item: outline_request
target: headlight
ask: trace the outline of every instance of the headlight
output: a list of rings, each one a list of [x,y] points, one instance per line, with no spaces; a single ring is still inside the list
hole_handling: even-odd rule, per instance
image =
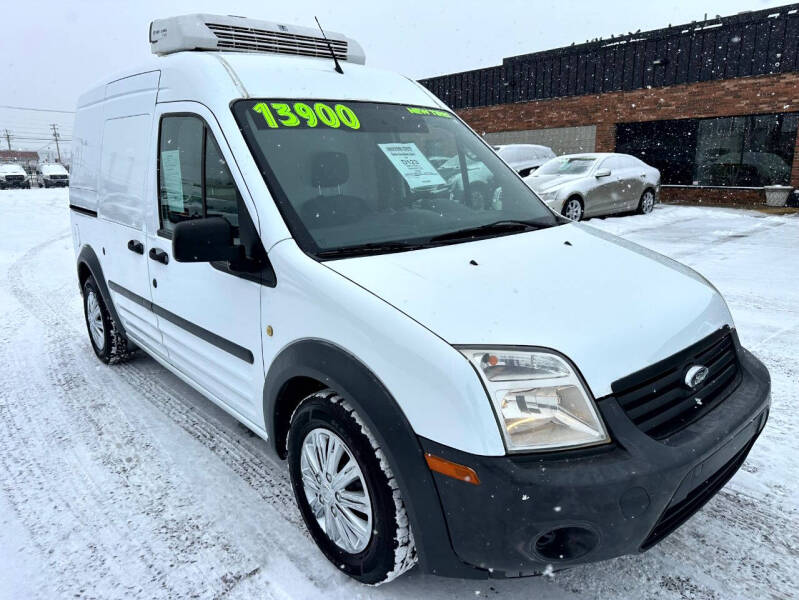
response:
[[[610,442],[609,437],[595,405],[572,367],[563,359],[555,354],[538,351],[524,351],[460,347],[460,351],[474,366],[480,375],[489,394],[509,451],[529,451],[592,445]]]
[[[550,202],[556,200],[558,195],[558,189],[553,191],[543,192],[538,192],[538,196],[545,202]]]

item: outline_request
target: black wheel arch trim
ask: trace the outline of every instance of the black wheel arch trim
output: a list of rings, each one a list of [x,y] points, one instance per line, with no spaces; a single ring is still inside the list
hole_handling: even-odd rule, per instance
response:
[[[117,327],[121,334],[126,335],[125,329],[113,303],[109,290],[108,285],[98,258],[92,247],[88,245],[84,245],[78,255],[77,264],[80,292],[83,293],[82,286],[80,280],[80,269],[84,264],[96,283],[100,294],[114,321],[115,326]]]
[[[314,379],[345,397],[352,405],[376,438],[379,446],[387,456],[402,493],[418,552],[420,565],[424,571],[446,576],[465,578],[487,578],[488,572],[467,565],[458,559],[453,550],[448,529],[434,479],[425,461],[424,452],[419,440],[396,401],[376,375],[352,354],[332,343],[317,339],[304,339],[295,342],[283,349],[272,362],[266,377],[263,395],[265,426],[272,449],[280,456],[284,456],[274,417],[281,394],[290,380],[298,377]]]

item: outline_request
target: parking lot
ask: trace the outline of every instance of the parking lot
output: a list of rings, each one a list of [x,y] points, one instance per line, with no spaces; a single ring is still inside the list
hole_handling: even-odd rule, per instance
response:
[[[0,598],[100,597],[105,598],[311,598],[440,598],[485,596],[503,598],[795,598],[799,559],[799,375],[799,216],[707,207],[657,206],[653,214],[589,220],[588,224],[629,239],[696,268],[717,286],[730,306],[741,339],[770,369],[773,384],[771,420],[744,466],[718,496],[673,535],[647,553],[530,579],[487,581],[446,580],[413,572],[381,588],[368,589],[345,577],[326,561],[305,531],[294,503],[286,468],[266,455],[264,443],[145,355],[121,366],[107,367],[95,359],[87,338],[75,274],[66,189],[0,191],[0,540]]]

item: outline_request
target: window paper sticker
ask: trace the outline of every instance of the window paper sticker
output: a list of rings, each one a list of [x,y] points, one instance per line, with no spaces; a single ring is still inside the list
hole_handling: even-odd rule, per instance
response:
[[[438,172],[414,143],[387,143],[378,145],[383,152],[406,181],[411,189],[447,184]]]
[[[161,164],[160,164],[162,183],[164,187],[168,206],[170,210],[177,213],[181,213],[185,212],[181,167],[180,164],[180,150],[170,150],[161,152]]]

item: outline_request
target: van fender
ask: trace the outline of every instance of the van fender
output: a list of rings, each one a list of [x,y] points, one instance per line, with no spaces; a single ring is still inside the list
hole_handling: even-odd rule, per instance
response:
[[[388,459],[403,496],[422,569],[439,575],[466,578],[485,578],[487,573],[469,566],[460,561],[454,553],[435,482],[426,462],[419,440],[398,404],[377,376],[355,357],[337,345],[318,339],[304,339],[292,343],[281,351],[272,363],[266,377],[263,396],[265,425],[273,451],[284,457],[283,438],[284,433],[278,430],[275,414],[289,381],[297,377],[314,379],[345,397],[369,428]]]
[[[97,256],[92,247],[88,245],[83,245],[77,259],[77,266],[79,286],[80,286],[82,268],[86,268],[97,284],[98,290],[114,321],[115,327],[124,335],[126,335],[125,329],[113,303],[101,265]],[[82,295],[83,290],[81,285],[80,291]]]

